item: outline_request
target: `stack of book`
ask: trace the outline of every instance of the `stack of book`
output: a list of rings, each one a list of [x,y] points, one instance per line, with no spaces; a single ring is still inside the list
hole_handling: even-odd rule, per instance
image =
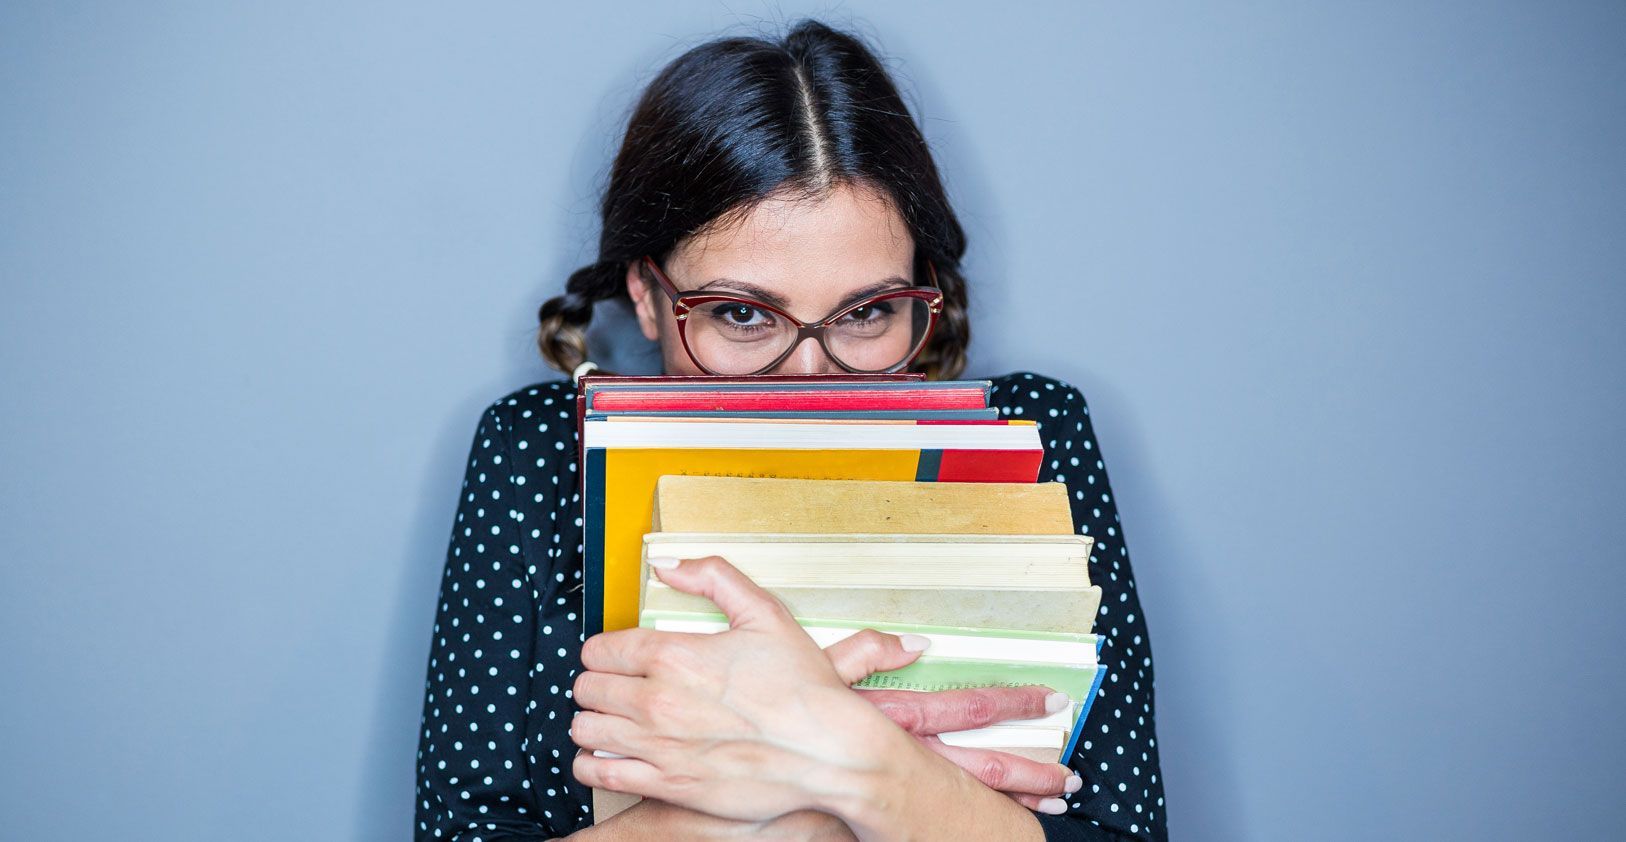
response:
[[[778,598],[817,643],[824,647],[864,628],[925,635],[931,644],[914,664],[867,678],[858,687],[928,691],[971,687],[1043,684],[1068,694],[1073,704],[1050,717],[940,735],[945,743],[1006,751],[1048,762],[1065,761],[1100,684],[1099,637],[1091,633],[1101,593],[1087,578],[1092,538],[1075,534],[1064,484],[1036,482],[1043,451],[1034,421],[1003,418],[989,405],[987,381],[925,381],[914,375],[741,377],[586,377],[578,393],[584,504],[586,634],[641,625],[667,631],[710,633],[727,629],[727,619],[707,600],[671,589],[647,572],[646,558],[722,556]],[[595,792],[595,818],[600,821],[632,802]]]

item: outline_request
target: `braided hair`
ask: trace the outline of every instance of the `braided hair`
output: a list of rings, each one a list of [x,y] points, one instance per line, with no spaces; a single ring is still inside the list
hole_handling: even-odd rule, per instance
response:
[[[665,260],[681,241],[738,217],[766,199],[791,191],[817,197],[842,184],[861,185],[886,196],[915,237],[917,279],[926,259],[932,260],[945,301],[937,326],[913,368],[935,379],[956,377],[963,371],[970,338],[966,284],[960,269],[967,238],[952,209],[927,144],[891,77],[872,51],[855,36],[808,19],[796,25],[779,41],[755,37],[721,37],[688,50],[661,70],[644,91],[631,116],[599,207],[601,224],[598,260],[571,273],[564,291],[539,307],[538,345],[544,360],[569,373],[588,359],[586,331],[598,302],[625,297],[627,268],[646,254]]]

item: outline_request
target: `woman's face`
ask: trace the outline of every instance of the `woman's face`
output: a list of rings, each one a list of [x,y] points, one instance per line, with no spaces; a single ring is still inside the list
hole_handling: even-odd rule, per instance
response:
[[[775,303],[802,322],[815,323],[861,296],[911,284],[914,243],[905,223],[889,201],[870,191],[843,185],[816,200],[767,199],[732,226],[682,240],[662,268],[680,292],[703,289]],[[634,264],[628,270],[627,285],[644,336],[659,343],[666,374],[702,374],[682,346],[670,300],[655,283],[645,281]],[[771,373],[831,373],[844,371],[815,340],[803,340]]]

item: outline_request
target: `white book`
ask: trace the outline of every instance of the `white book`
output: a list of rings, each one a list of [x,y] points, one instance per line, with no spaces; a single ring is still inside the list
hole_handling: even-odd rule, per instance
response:
[[[1060,750],[1064,747],[1066,733],[1063,729],[1049,728],[992,726],[984,728],[942,733],[937,736],[945,744],[970,748],[1039,748]]]
[[[701,421],[648,421],[588,419],[584,423],[584,446],[588,448],[691,448],[776,449],[907,450],[931,449],[976,450],[1042,450],[1037,425],[975,424],[855,423],[743,423],[717,420]]]

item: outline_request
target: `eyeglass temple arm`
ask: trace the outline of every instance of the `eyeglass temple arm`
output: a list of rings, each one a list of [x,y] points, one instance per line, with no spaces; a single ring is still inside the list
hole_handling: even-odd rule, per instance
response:
[[[658,284],[667,295],[674,300],[679,295],[679,291],[655,262],[652,257],[645,255],[639,259],[643,265],[647,266]]]

